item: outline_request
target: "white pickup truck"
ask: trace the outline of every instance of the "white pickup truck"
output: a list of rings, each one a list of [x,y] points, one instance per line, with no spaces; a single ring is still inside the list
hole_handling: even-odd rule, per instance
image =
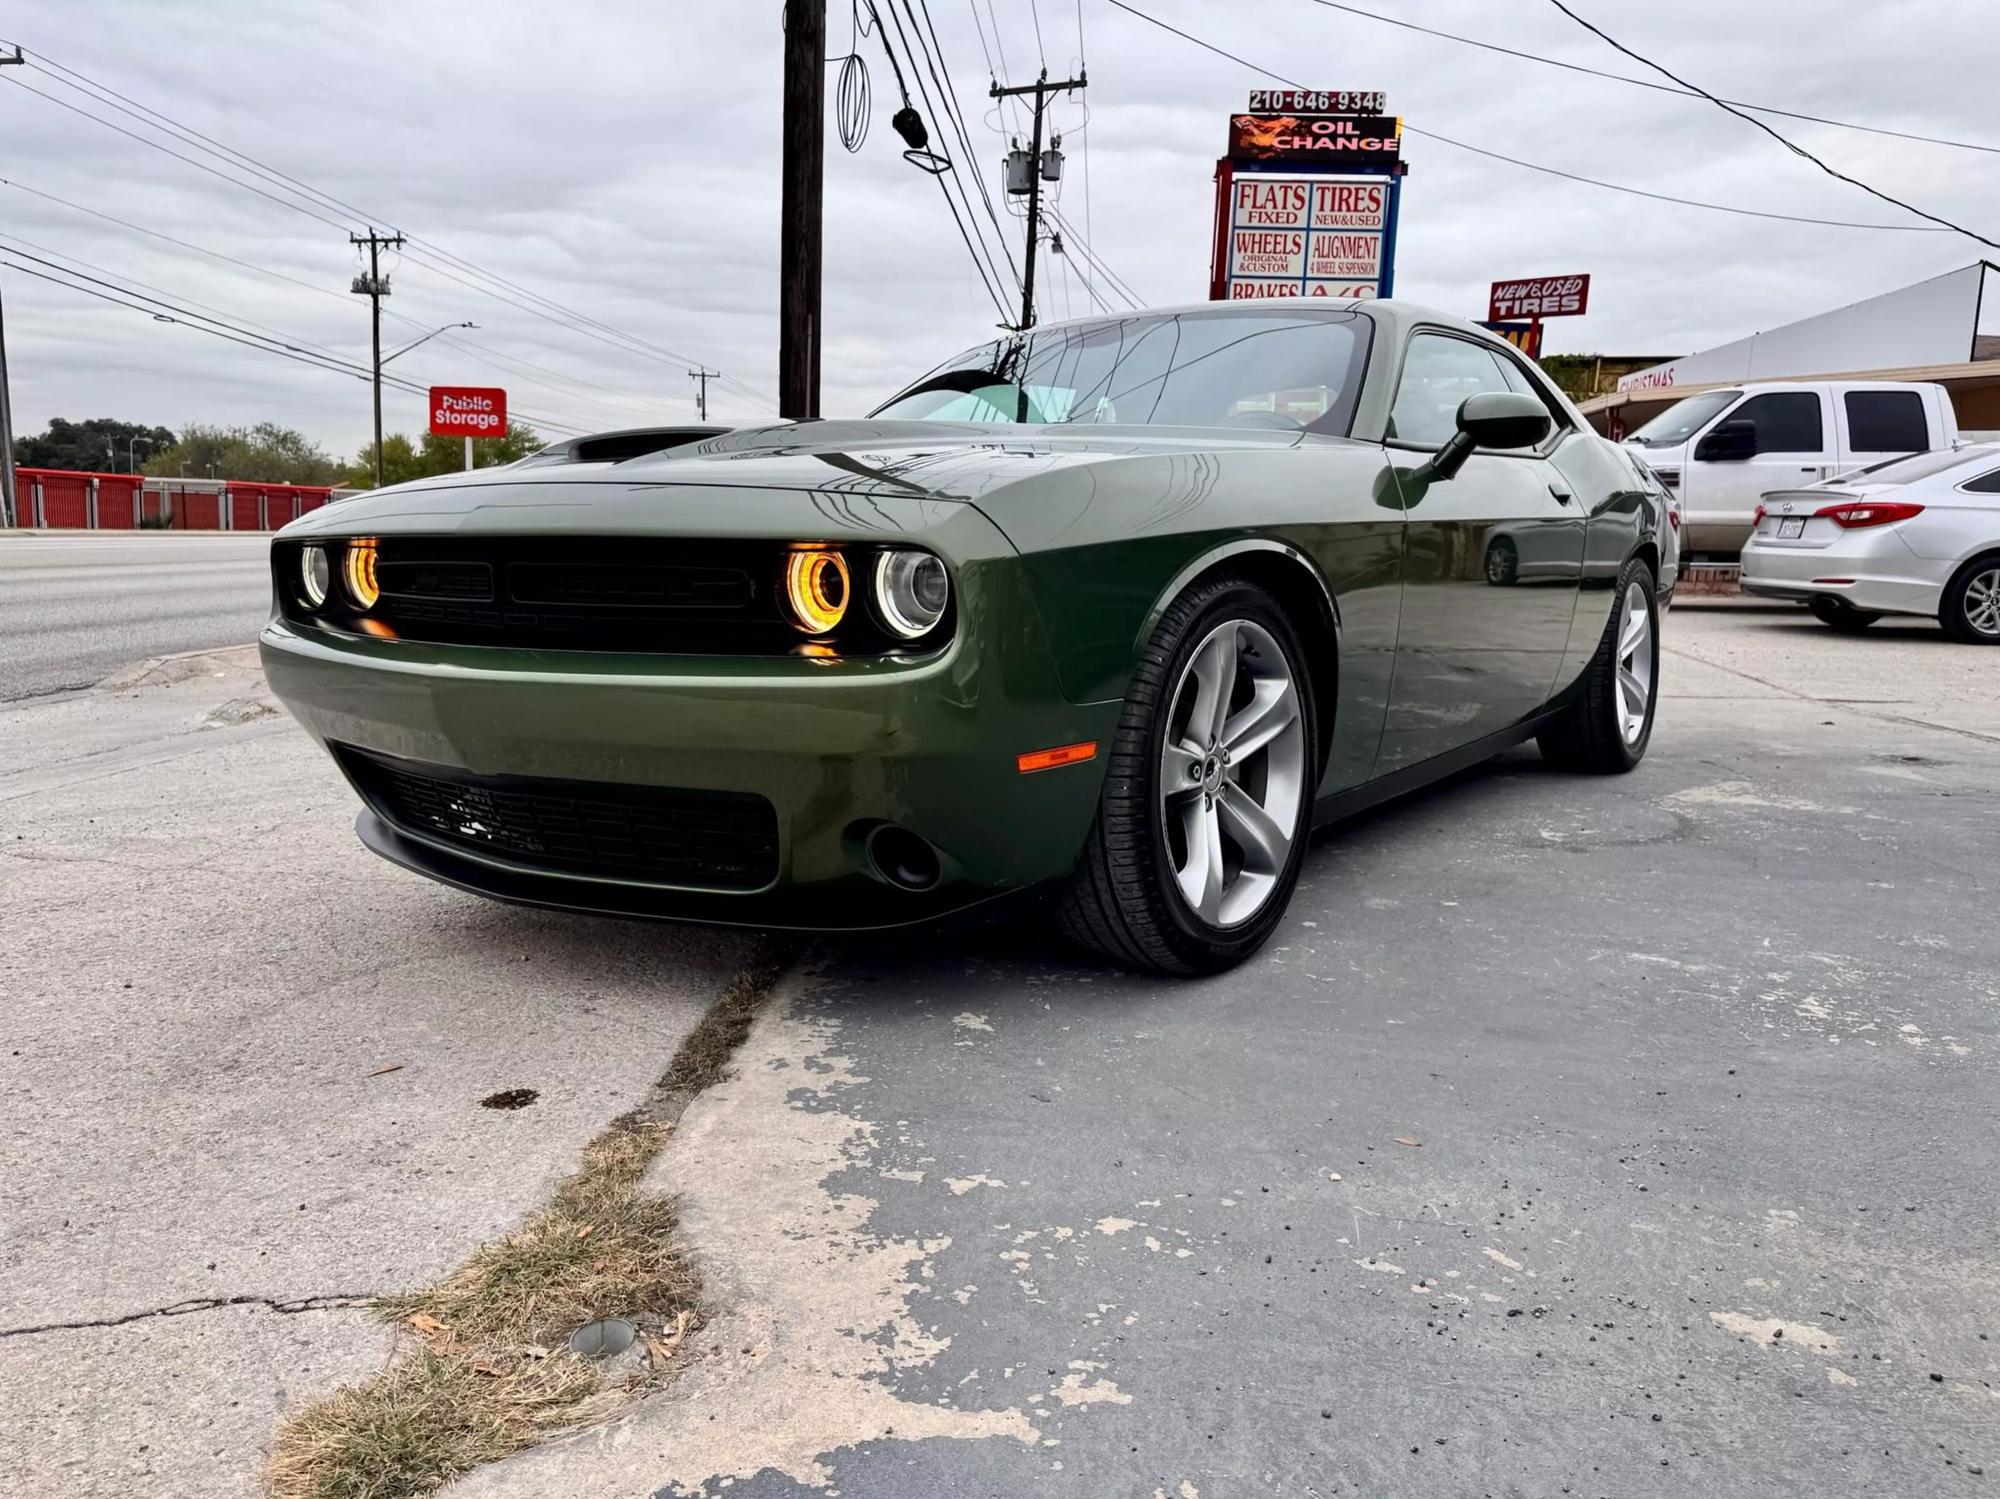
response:
[[[1948,392],[1935,383],[1769,381],[1704,391],[1674,404],[1625,440],[1681,499],[1684,522],[1683,552],[1733,560],[1751,533],[1757,506],[1764,492],[1808,485],[1897,456],[1949,447],[1959,434]]]

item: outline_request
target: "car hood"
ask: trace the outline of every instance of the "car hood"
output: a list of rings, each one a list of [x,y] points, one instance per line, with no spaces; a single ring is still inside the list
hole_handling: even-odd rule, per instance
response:
[[[617,512],[644,513],[656,520],[662,507],[715,503],[715,491],[733,491],[752,504],[755,490],[817,495],[838,501],[888,497],[1006,507],[1009,489],[1082,465],[1230,449],[1279,450],[1304,441],[1303,432],[1133,426],[1023,427],[899,420],[825,420],[742,430],[620,463],[522,464],[436,477],[367,493],[314,512],[289,528],[294,534],[355,532],[386,522],[430,518],[463,526],[474,511],[550,508],[574,525],[579,507],[593,510],[592,525],[614,524]]]

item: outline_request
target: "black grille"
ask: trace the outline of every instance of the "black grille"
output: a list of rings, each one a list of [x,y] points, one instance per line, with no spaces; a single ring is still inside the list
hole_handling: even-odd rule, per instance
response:
[[[704,538],[467,535],[452,537],[388,536],[374,542],[380,601],[363,614],[337,582],[323,608],[313,608],[300,596],[299,543],[279,542],[272,550],[281,607],[293,622],[382,638],[452,645],[661,654],[778,657],[807,650],[780,597],[788,548],[781,542]],[[836,632],[810,649],[856,656],[910,649],[881,630],[872,610],[857,600]],[[872,548],[846,548],[852,578],[867,576]],[[949,617],[925,644],[913,649],[936,649],[952,631]]]
[[[776,812],[766,798],[749,794],[520,777],[483,777],[340,746],[336,754],[376,813],[403,829],[535,868],[725,890],[754,890],[769,884],[777,875],[779,854]]]

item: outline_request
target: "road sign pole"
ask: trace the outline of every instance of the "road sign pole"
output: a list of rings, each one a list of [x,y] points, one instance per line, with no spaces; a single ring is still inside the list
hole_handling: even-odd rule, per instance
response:
[[[473,470],[474,464],[473,439],[468,435],[464,440],[464,467],[466,471]]]

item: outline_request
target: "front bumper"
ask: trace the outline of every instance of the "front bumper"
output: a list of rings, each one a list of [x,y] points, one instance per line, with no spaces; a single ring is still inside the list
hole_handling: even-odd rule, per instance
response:
[[[668,657],[435,645],[350,637],[273,620],[259,642],[272,690],[319,741],[472,775],[747,793],[767,799],[777,814],[777,875],[759,888],[729,890],[541,868],[530,858],[441,839],[371,800],[357,825],[364,842],[382,856],[433,878],[503,900],[623,915],[821,931],[924,923],[1060,877],[1071,869],[1093,820],[1120,701],[1080,706],[1065,701],[1020,569],[1002,558],[961,568],[959,634],[943,652],[918,660]],[[891,823],[923,837],[937,852],[941,878],[926,891],[903,890],[873,871],[863,841],[876,823]],[[1015,765],[1017,753],[1087,741],[1101,746],[1096,760],[1025,775]]]
[[[1834,597],[1867,612],[1931,615],[1938,613],[1943,581],[1923,575],[1937,566],[1917,557],[1892,527],[1846,533],[1828,544],[1806,545],[1771,542],[1754,537],[1742,549],[1740,581],[1742,592],[1755,596],[1804,602],[1817,597]]]

